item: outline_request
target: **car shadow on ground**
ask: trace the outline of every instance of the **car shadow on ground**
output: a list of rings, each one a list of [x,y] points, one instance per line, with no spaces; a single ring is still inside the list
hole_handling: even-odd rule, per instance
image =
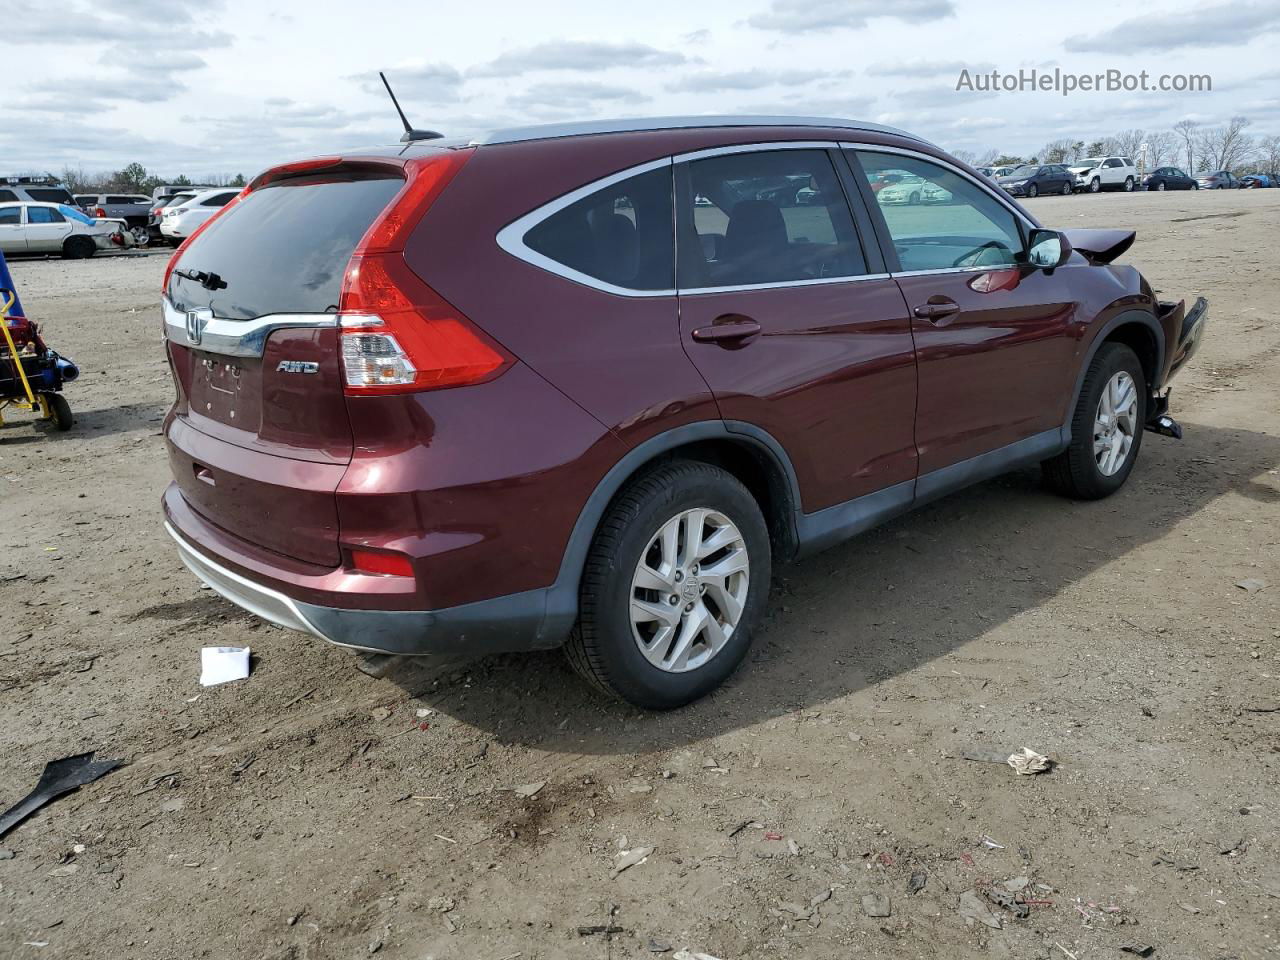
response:
[[[574,676],[559,651],[433,664],[430,660],[404,659],[386,676],[424,705],[489,732],[497,741],[577,754],[643,754],[686,745],[803,708],[812,709],[943,656],[1043,603],[1116,559],[1165,536],[1182,521],[1228,492],[1272,505],[1280,493],[1258,479],[1280,464],[1280,439],[1261,433],[1188,424],[1182,443],[1146,434],[1139,466],[1123,491],[1104,501],[1081,504],[1056,497],[1041,488],[1038,470],[1021,471],[958,493],[852,541],[776,573],[769,613],[742,668],[723,688],[702,701],[668,714],[649,714],[599,697]],[[1121,620],[1149,620],[1159,609],[1112,609],[1117,629],[1126,629]],[[1046,663],[1061,659],[1061,651],[1044,648]],[[1153,582],[1177,576],[1173,571],[1151,572]],[[1024,639],[1029,646],[1038,641],[1032,627]]]
[[[93,437],[138,431],[160,434],[164,416],[169,407],[169,403],[126,403],[100,409],[77,410],[73,395],[68,398],[72,408],[74,423],[69,431],[58,431],[52,423],[24,410],[8,411],[4,424],[0,428],[0,445],[15,445],[74,439],[84,440],[87,435]]]

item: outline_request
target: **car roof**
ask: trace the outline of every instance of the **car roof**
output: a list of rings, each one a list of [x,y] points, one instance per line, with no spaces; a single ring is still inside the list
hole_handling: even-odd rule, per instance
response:
[[[925,143],[923,138],[894,127],[876,123],[842,118],[768,115],[686,115],[660,117],[609,119],[541,124],[496,129],[471,140],[471,145],[477,146],[614,133],[726,127],[833,128],[892,134]]]

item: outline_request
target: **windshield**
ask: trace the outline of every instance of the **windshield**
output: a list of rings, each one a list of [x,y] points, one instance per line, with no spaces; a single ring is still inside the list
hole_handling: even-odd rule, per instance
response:
[[[1033,176],[1039,168],[1037,165],[1020,165],[1012,170],[1009,175],[1014,176],[1026,177]]]
[[[1072,165],[1078,167],[1094,167],[1102,163],[1104,158],[1098,157],[1093,158],[1086,158],[1075,161]]]

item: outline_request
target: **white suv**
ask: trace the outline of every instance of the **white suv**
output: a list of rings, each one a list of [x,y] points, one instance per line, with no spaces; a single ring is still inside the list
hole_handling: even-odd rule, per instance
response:
[[[1068,168],[1075,178],[1075,189],[1079,191],[1098,192],[1104,189],[1116,189],[1130,192],[1134,190],[1138,177],[1136,167],[1130,158],[1118,156],[1084,158],[1069,164]]]
[[[240,193],[242,189],[224,187],[207,190],[196,194],[185,202],[171,204],[163,208],[159,228],[162,235],[176,245],[188,236]]]

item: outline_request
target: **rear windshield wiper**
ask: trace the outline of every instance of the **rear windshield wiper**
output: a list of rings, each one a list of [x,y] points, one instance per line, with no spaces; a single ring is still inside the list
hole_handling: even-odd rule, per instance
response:
[[[206,289],[211,290],[225,289],[228,285],[217,273],[201,271],[187,271],[179,269],[173,271],[178,277],[198,283]]]

